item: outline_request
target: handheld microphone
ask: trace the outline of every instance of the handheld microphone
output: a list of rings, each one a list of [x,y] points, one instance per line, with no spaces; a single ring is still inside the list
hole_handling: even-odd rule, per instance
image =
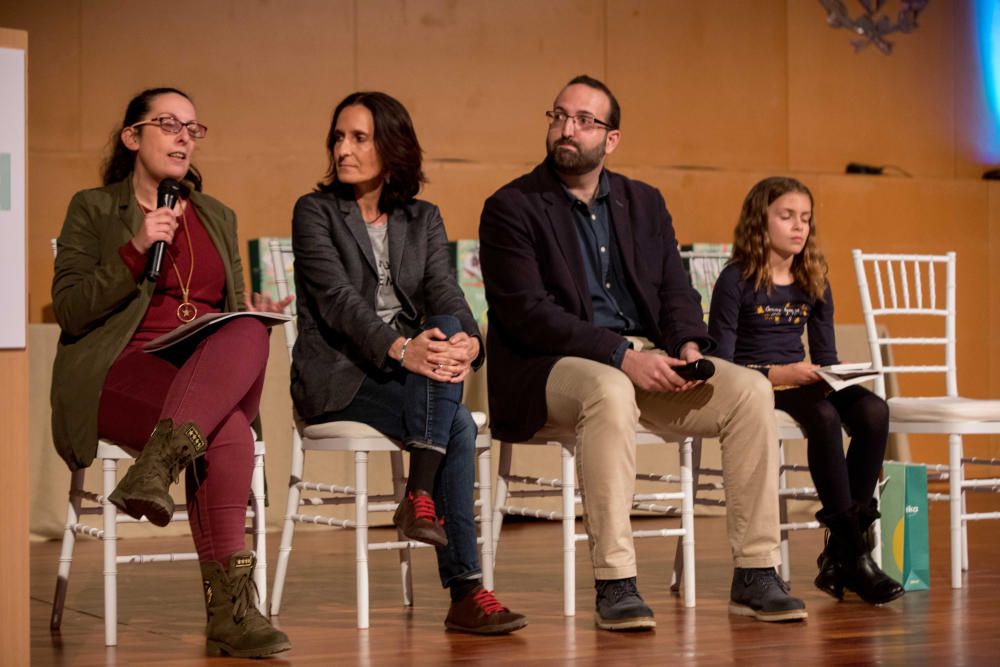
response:
[[[177,202],[184,190],[183,186],[176,180],[171,178],[166,178],[159,183],[157,190],[157,208],[167,207],[172,209]],[[150,281],[155,283],[160,276],[164,254],[166,249],[166,242],[161,240],[152,244],[147,275]]]
[[[714,364],[709,360],[704,358],[681,366],[674,367],[671,369],[682,378],[689,381],[702,381],[710,379],[714,375],[715,369]]]

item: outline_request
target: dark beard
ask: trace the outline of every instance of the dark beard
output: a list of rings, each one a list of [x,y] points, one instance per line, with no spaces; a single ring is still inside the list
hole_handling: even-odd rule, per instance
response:
[[[570,176],[578,176],[592,171],[600,166],[605,155],[604,143],[600,144],[590,151],[584,151],[575,143],[566,139],[560,139],[547,146],[547,155],[550,163],[558,173]],[[577,148],[577,152],[557,151],[558,146],[568,144]]]

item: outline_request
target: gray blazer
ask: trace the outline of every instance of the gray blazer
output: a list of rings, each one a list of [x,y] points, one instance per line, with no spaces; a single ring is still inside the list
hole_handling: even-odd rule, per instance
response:
[[[479,337],[479,329],[452,271],[446,233],[438,207],[417,199],[390,212],[388,223],[388,243],[391,271],[402,308],[399,321],[402,333],[385,324],[376,313],[377,269],[370,240],[356,201],[341,199],[329,192],[314,192],[299,198],[294,209],[292,227],[299,334],[292,352],[291,393],[298,415],[307,421],[349,406],[367,374],[391,373],[397,367],[386,354],[399,335],[414,336],[427,316],[450,314],[456,317],[467,334]],[[478,369],[484,357],[484,346],[473,366]]]

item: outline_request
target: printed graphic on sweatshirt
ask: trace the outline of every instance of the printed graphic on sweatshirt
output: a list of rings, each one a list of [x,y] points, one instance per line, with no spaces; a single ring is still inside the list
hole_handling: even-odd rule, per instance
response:
[[[809,315],[810,309],[809,304],[786,302],[783,306],[777,306],[768,304],[764,305],[758,305],[756,309],[756,315],[765,322],[776,324],[787,323],[794,324],[798,324],[807,320]]]

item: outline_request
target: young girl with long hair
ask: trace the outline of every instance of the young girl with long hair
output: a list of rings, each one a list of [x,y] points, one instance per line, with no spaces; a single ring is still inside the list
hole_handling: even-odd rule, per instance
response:
[[[822,505],[816,517],[828,529],[825,547],[818,560],[817,587],[840,600],[845,589],[856,592],[866,602],[880,605],[903,595],[903,588],[885,574],[871,558],[872,540],[870,528],[879,515],[874,495],[888,439],[888,408],[884,400],[857,384],[835,392],[815,371],[821,366],[839,363],[834,336],[834,308],[825,259],[816,242],[812,194],[804,184],[792,178],[772,177],[758,182],[746,196],[735,232],[733,256],[719,277],[712,295],[709,328],[718,345],[717,356],[761,371],[775,387],[775,407],[788,413],[798,422],[808,440],[808,465]],[[842,428],[851,435],[851,442],[845,457],[842,439]],[[804,328],[808,334],[810,360],[806,360],[802,338]]]

